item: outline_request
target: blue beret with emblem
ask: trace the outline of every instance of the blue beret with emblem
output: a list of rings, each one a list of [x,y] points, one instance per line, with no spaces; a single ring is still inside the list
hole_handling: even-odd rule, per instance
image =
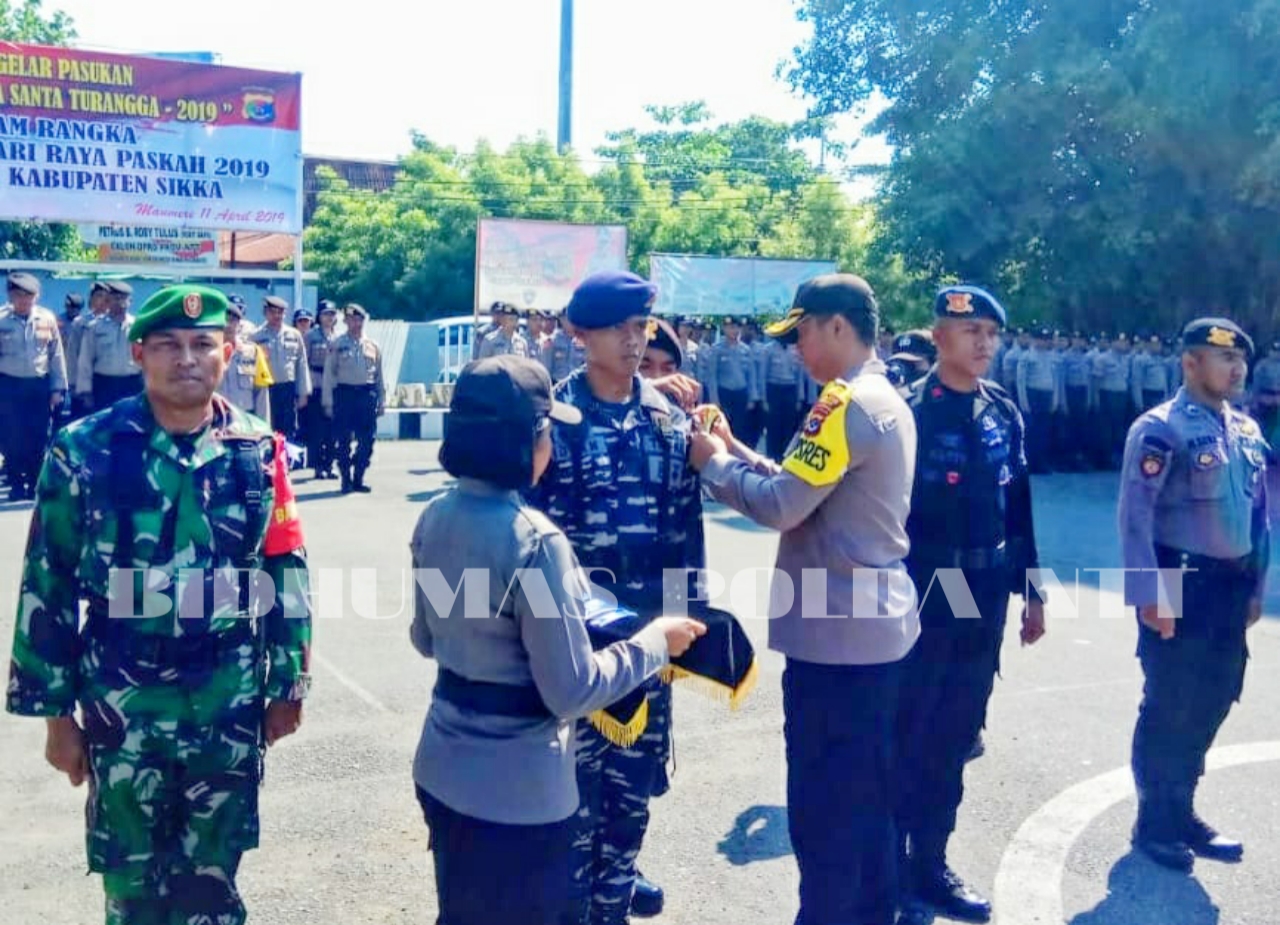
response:
[[[633,273],[622,271],[605,271],[588,276],[575,290],[567,309],[568,320],[576,327],[588,330],[611,327],[635,316],[649,316],[658,292],[655,285]]]
[[[984,318],[996,321],[1001,328],[1007,324],[1007,315],[1005,310],[991,293],[979,287],[966,285],[957,285],[943,288],[935,298],[934,313],[936,317],[962,320]]]
[[[1215,317],[1206,317],[1193,320],[1184,329],[1181,337],[1183,349],[1206,346],[1243,350],[1250,360],[1254,354],[1254,345],[1252,340],[1239,325],[1227,318]]]

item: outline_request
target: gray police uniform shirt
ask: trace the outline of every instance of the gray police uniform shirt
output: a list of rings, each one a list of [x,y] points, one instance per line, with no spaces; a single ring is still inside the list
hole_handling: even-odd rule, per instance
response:
[[[1058,392],[1058,384],[1055,372],[1055,359],[1052,351],[1033,346],[1019,356],[1016,367],[1016,392],[1020,408],[1024,414],[1031,413],[1028,393],[1034,391],[1046,392],[1052,394],[1055,405]]]
[[[503,330],[499,329],[491,332],[485,336],[480,346],[479,359],[503,355],[513,355],[528,358],[531,354],[528,340],[519,331],[512,333],[509,337]]]
[[[411,642],[420,653],[467,680],[517,686],[534,685],[551,715],[545,718],[503,716],[466,710],[442,698],[432,700],[414,759],[415,783],[456,812],[501,824],[530,825],[560,822],[577,811],[576,758],[572,720],[612,704],[667,664],[665,635],[652,624],[630,639],[594,653],[583,622],[588,586],[567,538],[544,514],[522,503],[519,495],[473,479],[461,479],[456,487],[430,501],[419,518],[411,543],[415,587]],[[482,569],[484,620],[467,612],[467,602],[476,600],[463,572]]]
[[[322,395],[323,408],[329,410],[333,409],[335,388],[340,385],[353,386],[372,386],[377,390],[379,410],[385,406],[385,384],[383,374],[381,350],[377,343],[367,337],[355,338],[347,332],[336,339],[329,351],[323,378]]]
[[[68,327],[64,347],[64,357],[68,374],[68,383],[74,387],[78,374],[80,349],[89,325],[97,317],[88,310],[84,309]]]
[[[322,380],[328,354],[338,337],[335,331],[326,332],[318,325],[307,332],[304,338],[307,356],[307,362],[311,375],[312,383],[312,391],[322,388]]]
[[[265,420],[269,420],[269,394],[267,388],[255,386],[259,347],[253,342],[238,340],[223,378],[219,384],[217,391],[238,407]]]
[[[585,348],[576,342],[574,338],[562,329],[558,329],[547,342],[542,351],[541,361],[548,371],[553,383],[561,381],[585,362]]]
[[[91,320],[81,340],[77,359],[76,392],[85,394],[92,393],[93,374],[118,377],[139,375],[141,370],[133,361],[128,332],[135,317],[128,312],[117,321],[109,312]]]
[[[1226,405],[1216,412],[1192,400],[1185,389],[1179,389],[1174,398],[1142,414],[1130,429],[1125,446],[1118,511],[1125,569],[1156,570],[1156,545],[1217,559],[1232,560],[1251,554],[1259,527],[1266,532],[1266,443],[1255,420]],[[1126,576],[1126,603],[1136,607],[1158,603],[1157,574],[1150,572]],[[1261,569],[1259,595],[1266,573]]]
[[[1016,393],[1016,372],[1018,361],[1025,351],[1023,347],[1016,343],[1007,349],[1000,359],[1000,365],[998,369],[998,379],[1005,388],[1012,393]]]
[[[275,385],[294,383],[297,397],[309,397],[312,387],[306,347],[302,334],[294,327],[282,324],[280,328],[275,330],[265,324],[251,335],[248,340],[261,346],[264,351]]]
[[[790,387],[794,389],[796,405],[805,402],[806,385],[805,381],[806,373],[795,346],[775,340],[764,345],[760,353],[759,380],[764,384],[762,390],[767,398],[768,387]]]
[[[1069,348],[1062,356],[1061,365],[1062,401],[1069,410],[1074,411],[1084,410],[1092,404],[1092,393],[1091,354],[1082,348]],[[1083,389],[1084,408],[1071,407],[1069,396],[1077,396],[1076,401],[1080,400],[1081,393]]]
[[[1145,404],[1144,393],[1153,392],[1159,393],[1162,402],[1172,393],[1172,383],[1169,376],[1169,367],[1166,357],[1145,353],[1133,357],[1130,370],[1131,394],[1135,404],[1140,407]]]
[[[741,341],[734,344],[724,340],[713,349],[707,363],[706,383],[711,402],[718,405],[720,390],[746,391],[748,401],[756,401],[760,399],[755,351],[747,344]]]
[[[65,392],[67,388],[67,373],[57,318],[50,310],[34,304],[27,316],[20,316],[8,303],[0,307],[0,374],[20,378],[46,378],[51,392]]]
[[[714,497],[761,524],[781,531],[775,568],[788,576],[793,594],[786,594],[786,582],[775,576],[770,598],[769,647],[791,658],[813,663],[864,665],[895,662],[907,655],[920,633],[915,590],[903,563],[909,547],[906,525],[914,477],[917,433],[913,414],[886,377],[883,362],[873,358],[844,378],[827,384],[779,466],[761,459],[741,460],[726,453],[713,456],[701,476]],[[825,570],[825,583],[803,578],[804,570]]]
[[[1097,352],[1094,359],[1093,374],[1096,392],[1121,392],[1127,395],[1130,391],[1130,378],[1131,358],[1129,354],[1118,352],[1113,348]]]

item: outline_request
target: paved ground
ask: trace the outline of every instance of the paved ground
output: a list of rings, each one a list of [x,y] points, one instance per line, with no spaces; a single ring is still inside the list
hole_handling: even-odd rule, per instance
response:
[[[1162,872],[1127,852],[1133,808],[1124,774],[1105,776],[1125,765],[1139,688],[1131,622],[1102,617],[1115,598],[1086,573],[1077,587],[1069,570],[1116,566],[1113,476],[1044,477],[1035,486],[1042,557],[1066,582],[1065,598],[1079,597],[1079,618],[1065,620],[1062,600],[1051,612],[1050,635],[1035,649],[1021,650],[1011,634],[991,713],[986,757],[969,767],[968,796],[952,851],[954,866],[986,893],[999,882],[998,921],[1004,925],[1273,925],[1280,920],[1280,785],[1280,732],[1273,706],[1280,694],[1280,623],[1271,616],[1255,634],[1246,695],[1219,737],[1226,766],[1211,773],[1201,791],[1206,816],[1248,842],[1248,859],[1238,868],[1201,864],[1191,879]],[[271,753],[263,799],[264,847],[247,858],[241,881],[255,922],[278,925],[408,925],[435,920],[425,831],[412,796],[409,765],[434,673],[407,641],[407,541],[422,501],[445,483],[428,442],[378,445],[372,496],[340,497],[328,482],[299,487],[313,564],[326,602],[315,629],[316,683],[303,731]],[[735,925],[792,921],[796,880],[785,828],[778,659],[764,654],[761,687],[740,713],[732,715],[686,691],[677,692],[677,771],[673,793],[654,803],[654,821],[642,860],[645,871],[668,889],[668,911],[657,925]],[[43,764],[41,723],[0,715],[0,921],[16,925],[85,925],[100,920],[100,886],[83,875],[82,791],[73,791]],[[711,508],[709,534],[711,567],[770,566],[777,538],[721,508]],[[0,639],[8,640],[29,504],[0,507]],[[341,569],[379,569],[346,577],[345,590],[334,583]],[[1267,613],[1280,616],[1280,588],[1274,589]],[[762,644],[764,623],[753,620],[750,631]]]

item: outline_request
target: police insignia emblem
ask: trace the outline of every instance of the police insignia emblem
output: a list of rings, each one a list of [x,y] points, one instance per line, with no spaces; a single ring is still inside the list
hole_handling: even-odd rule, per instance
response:
[[[1207,343],[1216,346],[1228,348],[1234,348],[1236,345],[1236,337],[1235,333],[1229,330],[1214,326],[1210,328],[1206,338]]]
[[[1164,466],[1164,462],[1163,458],[1157,455],[1146,455],[1141,462],[1141,470],[1144,476],[1149,478],[1159,475],[1163,470]]]
[[[197,292],[191,292],[184,297],[182,305],[184,314],[189,318],[194,320],[199,318],[202,314],[203,308],[202,295]]]
[[[1217,457],[1212,452],[1201,452],[1197,458],[1197,464],[1202,467],[1210,466],[1217,461]]]
[[[968,314],[973,313],[974,309],[972,303],[972,294],[967,292],[953,292],[947,294],[947,314]]]
[[[657,319],[651,317],[646,324],[646,338],[648,341],[652,341],[656,339],[658,332],[658,324]]]

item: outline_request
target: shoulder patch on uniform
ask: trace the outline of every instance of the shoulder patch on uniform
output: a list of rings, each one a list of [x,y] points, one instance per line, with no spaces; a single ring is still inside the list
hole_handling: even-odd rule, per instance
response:
[[[795,447],[783,462],[783,468],[809,485],[822,486],[833,484],[843,476],[850,462],[845,421],[853,392],[851,385],[839,380],[835,380],[826,386],[807,416]]]
[[[1165,468],[1166,462],[1166,456],[1156,453],[1148,453],[1142,456],[1140,467],[1143,476],[1147,478],[1153,478],[1161,474]]]

